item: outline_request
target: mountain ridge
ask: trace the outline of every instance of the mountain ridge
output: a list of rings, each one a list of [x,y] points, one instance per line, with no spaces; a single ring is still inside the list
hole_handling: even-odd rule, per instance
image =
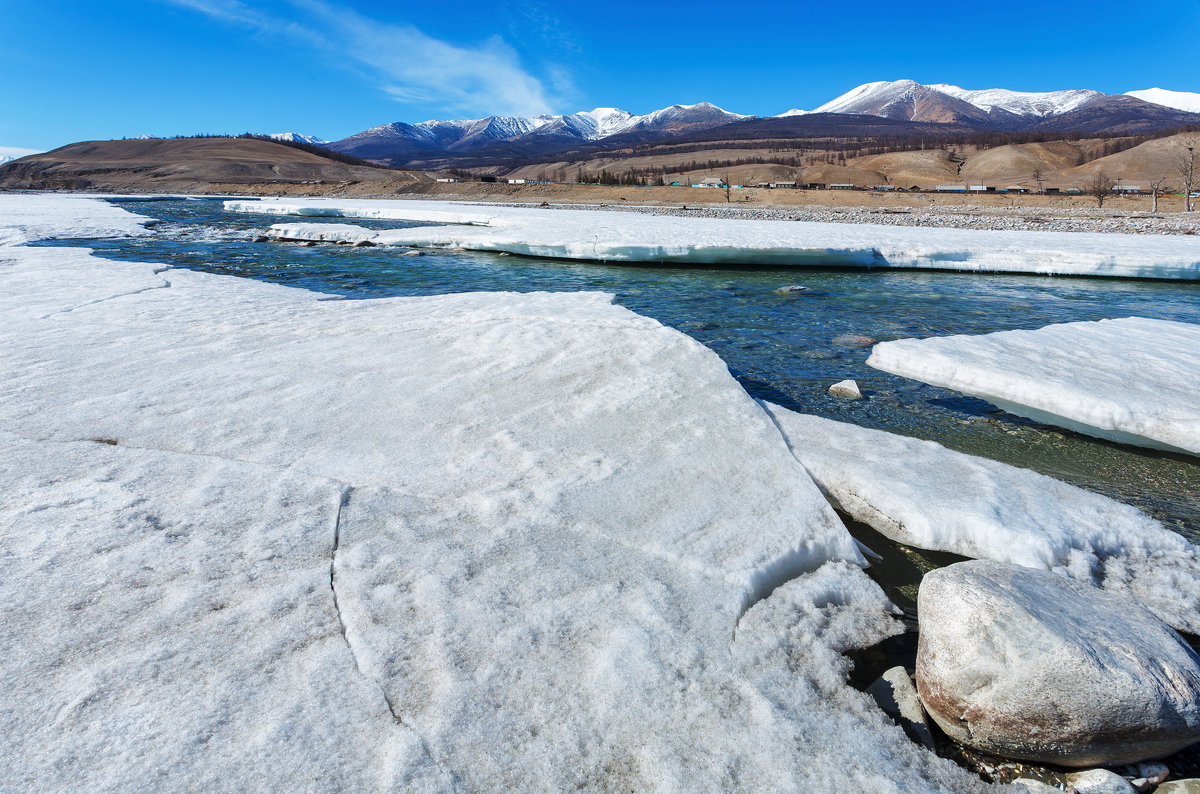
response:
[[[733,124],[770,126],[770,120],[795,120],[793,136],[804,137],[807,127],[838,128],[853,136],[855,124],[871,129],[870,117],[930,126],[931,133],[950,128],[983,131],[1130,133],[1200,123],[1200,114],[1144,99],[1138,93],[1185,105],[1194,97],[1200,108],[1200,96],[1154,89],[1126,94],[1108,94],[1086,88],[1047,92],[1024,92],[1001,88],[967,89],[949,84],[923,84],[906,79],[865,83],[810,111],[793,109],[776,116],[761,117],[730,112],[708,102],[671,106],[638,116],[612,106],[569,114],[526,117],[490,116],[476,119],[432,120],[416,123],[394,122],[373,127],[340,140],[321,144],[335,151],[395,166],[436,163],[436,167],[477,166],[481,160],[517,160],[546,157],[562,152],[633,146],[660,140],[684,137]],[[831,123],[819,119],[836,116],[846,122]]]

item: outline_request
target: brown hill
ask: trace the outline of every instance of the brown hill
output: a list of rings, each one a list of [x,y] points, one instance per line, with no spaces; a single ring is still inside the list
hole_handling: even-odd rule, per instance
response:
[[[1121,152],[1103,157],[1064,171],[1061,176],[1063,180],[1081,184],[1089,180],[1097,173],[1102,173],[1113,179],[1119,179],[1125,184],[1148,188],[1152,181],[1165,178],[1167,185],[1180,190],[1182,185],[1177,168],[1180,160],[1186,156],[1186,147],[1190,145],[1200,150],[1200,133],[1185,133],[1164,138],[1151,140]]]
[[[905,187],[955,183],[958,179],[958,166],[961,161],[948,151],[940,149],[918,151],[897,152],[854,158],[847,163],[854,168],[880,173],[886,176],[886,180],[878,181],[872,184],[881,184],[887,181],[896,186]]]
[[[190,138],[166,139],[90,141],[71,144],[46,153],[28,156],[0,166],[0,189],[91,189],[107,191],[144,191],[185,192],[237,187],[328,183],[429,181],[432,175],[339,162],[327,156],[272,141],[253,138]]]

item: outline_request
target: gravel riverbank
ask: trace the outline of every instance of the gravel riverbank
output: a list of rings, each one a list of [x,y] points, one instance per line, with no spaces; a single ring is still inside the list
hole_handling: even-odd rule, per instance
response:
[[[1050,209],[1023,207],[1003,208],[963,207],[811,207],[688,205],[566,204],[547,203],[544,208],[581,211],[600,210],[737,220],[769,220],[848,223],[971,229],[1177,235],[1200,235],[1200,213],[1157,214],[1088,208],[1064,208]],[[506,203],[501,206],[530,206],[526,203]]]

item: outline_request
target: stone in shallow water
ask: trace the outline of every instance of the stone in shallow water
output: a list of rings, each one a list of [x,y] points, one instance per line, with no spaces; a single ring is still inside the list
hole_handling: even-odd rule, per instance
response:
[[[1165,782],[1155,790],[1155,794],[1200,794],[1200,778],[1190,778]]]
[[[856,382],[851,379],[847,379],[834,384],[829,389],[829,393],[834,396],[851,398],[852,399],[861,399],[863,396]]]
[[[921,623],[916,672],[918,691],[928,712],[950,738],[981,750],[1007,757],[1076,767],[1133,762],[1168,754],[1200,740],[1200,659],[1177,633],[1143,607],[1053,573],[977,559],[927,573],[917,599]]]
[[[888,670],[866,690],[881,708],[886,713],[903,728],[909,738],[933,750],[934,744],[922,705],[907,671],[901,665]]]

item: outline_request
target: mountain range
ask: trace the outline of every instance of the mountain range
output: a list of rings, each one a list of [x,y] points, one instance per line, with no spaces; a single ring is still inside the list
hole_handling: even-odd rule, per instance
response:
[[[639,116],[617,108],[601,108],[569,114],[526,117],[500,116],[460,120],[432,120],[414,124],[395,122],[378,126],[329,143],[291,133],[277,135],[322,145],[336,151],[393,166],[428,167],[476,166],[490,162],[538,160],[560,152],[590,153],[672,139],[712,138],[704,132],[728,127],[734,138],[805,137],[879,134],[879,118],[891,121],[885,132],[892,135],[922,135],[976,131],[1026,131],[1056,133],[1120,134],[1151,131],[1200,123],[1200,94],[1151,89],[1115,95],[1084,89],[1043,92],[1022,92],[1003,89],[970,90],[947,84],[922,84],[909,79],[866,83],[810,111],[795,109],[767,118],[733,113],[707,102],[672,106]]]

